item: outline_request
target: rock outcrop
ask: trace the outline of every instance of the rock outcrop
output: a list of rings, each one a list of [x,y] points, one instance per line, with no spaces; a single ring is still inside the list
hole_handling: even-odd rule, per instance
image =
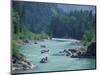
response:
[[[31,69],[36,67],[36,65],[32,64],[32,62],[26,59],[24,55],[20,54],[18,56],[14,55],[12,57],[12,71],[21,70],[26,70]]]
[[[75,57],[80,58],[91,58],[96,57],[96,42],[92,42],[89,46],[86,47],[88,48],[83,47],[71,49],[68,49],[69,52],[70,50],[70,56],[74,58],[77,58]]]
[[[40,62],[41,63],[47,63],[48,62],[48,58],[46,57],[44,58],[42,58]]]

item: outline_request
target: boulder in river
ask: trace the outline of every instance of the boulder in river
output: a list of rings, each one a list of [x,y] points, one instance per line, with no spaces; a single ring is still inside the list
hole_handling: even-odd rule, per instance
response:
[[[48,62],[48,58],[46,57],[44,58],[42,58],[40,62],[41,63],[47,63]]]
[[[35,40],[34,44],[38,44]]]
[[[69,50],[71,55],[70,56],[74,58],[75,57],[79,57],[77,58],[84,57],[86,53],[86,49],[82,47],[80,48],[69,49],[68,52]]]
[[[49,51],[49,49],[45,50],[41,50],[41,53],[48,53]]]
[[[68,49],[64,49],[63,51],[59,51],[59,53],[55,55],[64,56],[70,56],[71,52],[70,54],[70,50],[69,52]]]

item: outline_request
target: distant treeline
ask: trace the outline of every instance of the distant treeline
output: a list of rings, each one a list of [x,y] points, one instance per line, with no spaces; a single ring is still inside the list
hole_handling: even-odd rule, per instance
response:
[[[69,38],[82,39],[83,36],[86,31],[89,30],[93,29],[94,31],[95,27],[95,23],[96,25],[95,20],[95,15],[91,12],[93,11],[85,11],[79,10],[81,11],[73,11],[68,14],[65,15],[67,16],[59,16],[61,15],[55,16],[53,17],[51,23],[51,30],[54,37],[62,37]]]
[[[82,39],[83,35],[88,31],[90,30],[94,30],[95,32],[96,22],[96,14],[91,10],[92,11],[88,10],[78,10],[70,11],[69,13],[65,13],[62,9],[57,7],[57,4],[36,3],[26,2],[15,2],[17,1],[13,2],[13,7],[19,14],[21,23],[24,24],[25,27],[30,31],[34,33],[39,33],[43,32],[47,34],[52,37],[65,38],[71,38],[78,39]]]

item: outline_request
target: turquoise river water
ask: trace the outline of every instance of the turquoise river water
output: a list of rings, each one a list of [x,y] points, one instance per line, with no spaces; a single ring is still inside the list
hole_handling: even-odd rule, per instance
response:
[[[38,44],[34,44],[34,42],[32,42],[28,44],[22,46],[21,50],[22,52],[28,59],[32,61],[32,63],[37,65],[37,67],[32,69],[33,70],[20,71],[22,70],[18,71],[18,73],[22,73],[35,72],[41,72],[54,71],[73,70],[88,69],[95,69],[96,67],[96,60],[92,58],[73,58],[66,56],[53,56],[52,54],[58,53],[59,51],[63,51],[65,49],[71,48],[75,48],[80,47],[79,45],[75,44],[74,43],[78,40],[68,39],[54,39],[52,40],[38,41]],[[45,57],[47,56],[48,58],[48,63],[40,63],[41,58]],[[41,50],[46,50],[44,49],[49,49],[49,51],[50,52],[46,53],[41,54]],[[47,47],[45,48],[41,48],[41,45],[45,45]]]

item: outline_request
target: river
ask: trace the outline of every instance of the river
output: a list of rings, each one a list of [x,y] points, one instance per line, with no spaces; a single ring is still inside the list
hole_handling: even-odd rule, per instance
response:
[[[21,51],[28,59],[32,61],[32,63],[37,65],[37,67],[31,70],[19,71],[16,72],[21,73],[36,72],[41,72],[54,71],[58,71],[69,70],[73,70],[88,69],[95,69],[96,67],[96,60],[93,58],[73,58],[66,56],[53,56],[53,54],[60,52],[58,51],[63,51],[65,49],[72,48],[76,48],[81,46],[78,44],[73,44],[77,41],[79,40],[67,39],[54,39],[52,40],[38,41],[37,40],[38,44],[34,44],[34,41],[28,44],[24,45],[21,47]],[[42,58],[47,56],[48,58],[48,63],[40,63],[41,58]],[[41,54],[41,50],[46,50],[44,49],[49,49],[49,51],[50,52],[46,53]],[[41,48],[41,45],[45,45],[47,47],[45,48]]]

